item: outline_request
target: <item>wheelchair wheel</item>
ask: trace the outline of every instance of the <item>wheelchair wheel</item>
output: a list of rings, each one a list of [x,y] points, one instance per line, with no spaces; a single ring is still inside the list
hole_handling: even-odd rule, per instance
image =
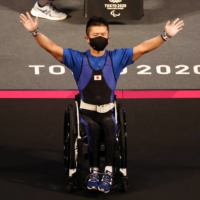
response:
[[[119,165],[120,169],[122,169],[120,177],[121,177],[121,188],[123,192],[126,192],[128,189],[128,185],[127,168],[127,141],[126,124],[125,111],[120,103],[119,105],[118,103],[118,113],[119,131],[119,150],[120,156]]]
[[[128,178],[126,177],[122,177],[121,180],[121,188],[123,192],[126,192],[128,189]]]
[[[64,122],[64,167],[67,174],[68,174],[69,170],[69,151],[70,153],[69,146],[69,137],[68,122],[69,124],[68,119],[69,115],[67,110],[65,111]]]
[[[67,183],[67,187],[66,188],[68,193],[69,193],[73,192],[74,188],[74,179],[73,178],[69,178],[68,182]]]
[[[64,165],[66,173],[68,174],[69,170],[69,169],[73,169],[76,168],[75,157],[75,150],[74,146],[75,140],[75,117],[74,106],[71,104],[69,104],[68,108],[65,113],[64,124]]]
[[[126,127],[125,114],[124,110],[122,106],[122,104],[118,104],[118,115],[119,119],[118,119],[120,127],[119,126],[120,130],[119,134],[120,148],[120,156],[121,154],[120,168],[127,168],[127,149],[126,132]]]

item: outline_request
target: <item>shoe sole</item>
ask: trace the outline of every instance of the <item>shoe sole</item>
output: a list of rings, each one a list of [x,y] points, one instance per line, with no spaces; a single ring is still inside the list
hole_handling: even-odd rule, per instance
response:
[[[91,188],[87,186],[87,189],[90,190],[98,190],[98,188],[94,187]]]
[[[107,191],[103,191],[105,190],[98,187],[98,190],[104,193],[108,193],[110,190]]]
[[[37,12],[32,9],[30,13],[31,13],[31,15],[35,17],[39,17],[42,18],[57,21],[55,20],[59,21],[57,20],[63,20],[67,18],[67,14],[65,17],[61,18],[56,18],[50,17],[44,14],[38,14],[38,12]]]

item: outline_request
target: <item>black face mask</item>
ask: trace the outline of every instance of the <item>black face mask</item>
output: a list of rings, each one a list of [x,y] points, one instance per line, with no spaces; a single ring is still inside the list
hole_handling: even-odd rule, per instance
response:
[[[104,50],[108,43],[108,38],[104,38],[104,37],[99,36],[94,38],[89,38],[90,42],[91,43],[89,43],[92,48],[97,51],[101,51]]]

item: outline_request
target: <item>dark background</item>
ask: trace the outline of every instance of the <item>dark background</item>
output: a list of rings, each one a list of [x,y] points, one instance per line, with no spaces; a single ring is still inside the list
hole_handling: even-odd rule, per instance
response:
[[[145,199],[156,200],[154,199],[198,200],[200,193],[199,187],[200,175],[200,127],[199,123],[200,103],[200,99],[149,99],[125,100],[119,99],[126,109],[128,141],[128,165],[129,189],[126,195],[117,190],[113,190],[107,195],[98,192],[90,193],[87,191],[78,191],[72,194],[67,194],[65,189],[66,183],[66,176],[64,172],[63,155],[63,121],[64,111],[67,106],[74,99],[1,99],[0,104],[0,125],[1,129],[0,142],[0,195],[1,199],[36,199],[40,198],[45,199],[64,199],[68,198],[73,199],[98,198],[119,199],[137,199],[141,200]]]

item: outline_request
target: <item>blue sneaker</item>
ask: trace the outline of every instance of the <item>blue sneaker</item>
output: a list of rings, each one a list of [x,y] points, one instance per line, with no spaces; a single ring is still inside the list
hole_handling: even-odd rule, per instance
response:
[[[104,193],[108,193],[110,190],[112,186],[112,182],[113,174],[111,172],[107,171],[106,171],[102,178],[102,179],[99,184],[98,189],[100,191]]]
[[[91,173],[89,176],[89,179],[87,183],[87,188],[90,190],[98,190],[99,181],[99,177],[98,173],[93,173],[95,172]]]

